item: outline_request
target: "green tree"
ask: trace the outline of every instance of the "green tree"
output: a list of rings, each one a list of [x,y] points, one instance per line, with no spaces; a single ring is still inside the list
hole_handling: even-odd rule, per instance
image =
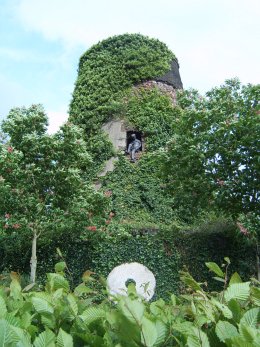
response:
[[[218,211],[224,212],[236,220],[243,215],[256,226],[259,222],[260,198],[259,194],[260,188],[260,171],[259,150],[260,126],[259,107],[260,85],[253,85],[241,86],[240,82],[235,79],[227,81],[223,86],[215,88],[202,97],[195,91],[185,91],[180,94],[178,102],[181,112],[174,125],[175,136],[168,145],[168,150],[162,154],[163,160],[163,171],[168,180],[168,186],[174,194],[176,205],[184,206],[185,210],[189,210],[194,215],[202,209],[213,208]],[[251,231],[254,235],[253,239],[257,246],[259,235],[254,226]],[[258,262],[258,276],[260,276],[259,261]]]
[[[47,117],[41,105],[33,105],[28,108],[16,108],[11,110],[7,118],[3,123],[2,128],[8,139],[1,144],[0,153],[0,235],[25,233],[32,240],[31,273],[31,281],[35,283],[36,275],[37,259],[36,254],[37,240],[40,235],[48,242],[54,233],[61,233],[68,230],[78,236],[89,224],[89,213],[95,211],[96,218],[101,218],[104,208],[105,200],[101,194],[94,192],[84,177],[87,167],[91,165],[91,158],[87,152],[85,143],[82,137],[82,130],[68,122],[62,127],[60,131],[53,135],[46,134],[47,126]]]

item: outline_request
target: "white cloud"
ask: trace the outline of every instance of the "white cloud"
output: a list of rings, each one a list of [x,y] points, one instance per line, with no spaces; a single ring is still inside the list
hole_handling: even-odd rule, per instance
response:
[[[52,134],[58,131],[61,125],[62,125],[67,121],[68,117],[68,115],[65,110],[60,110],[62,111],[48,111],[47,113],[49,120],[48,133],[51,134]]]
[[[249,82],[256,83],[259,75],[259,67],[260,53],[256,43],[259,32],[259,18],[260,4],[258,0],[196,0],[185,0],[181,1],[173,0],[134,0],[130,1],[114,0],[98,0],[94,1],[80,0],[20,0],[16,8],[17,16],[26,28],[40,33],[49,40],[61,40],[68,51],[73,50],[75,46],[80,45],[86,49],[91,45],[109,36],[129,32],[138,32],[164,41],[176,54],[179,59],[184,86],[193,86],[203,91],[230,77],[239,77],[245,83]]]

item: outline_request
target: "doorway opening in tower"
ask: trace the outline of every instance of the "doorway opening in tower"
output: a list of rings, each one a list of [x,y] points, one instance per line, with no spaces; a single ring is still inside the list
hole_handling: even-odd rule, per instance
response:
[[[142,136],[141,132],[140,131],[136,131],[130,130],[132,131],[127,131],[126,142],[126,153],[129,154],[129,158],[131,162],[134,162],[139,159],[140,156],[143,149]]]
[[[139,140],[141,143],[141,148],[140,146],[139,151],[142,151],[142,135],[140,131],[127,131],[126,142],[127,142],[126,145],[126,149],[128,150],[129,145],[134,139],[133,135],[135,135],[137,140]]]

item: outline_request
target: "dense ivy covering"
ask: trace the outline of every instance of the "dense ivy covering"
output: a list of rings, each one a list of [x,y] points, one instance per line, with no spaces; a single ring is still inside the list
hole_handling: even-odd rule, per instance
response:
[[[127,160],[124,156],[120,156],[116,166],[113,172],[107,174],[103,181],[103,189],[112,192],[111,198],[113,209],[116,214],[116,218],[124,224],[124,221],[139,222],[144,226],[148,223],[154,223],[155,225],[164,224],[169,224],[173,221],[175,216],[173,208],[174,201],[173,196],[165,191],[163,183],[160,179],[157,174],[159,172],[155,162],[153,165],[153,155],[146,154],[139,160],[138,165],[134,165]]]
[[[170,68],[170,63],[174,56],[165,44],[155,39],[151,39],[139,34],[126,34],[109,38],[91,47],[80,59],[78,77],[76,83],[70,108],[70,116],[71,120],[89,130],[95,130],[99,129],[102,123],[120,111],[122,107],[122,98],[124,91],[135,84],[163,74]]]
[[[151,152],[166,146],[167,142],[171,139],[174,133],[174,127],[175,119],[180,116],[180,109],[174,106],[171,98],[156,87],[148,88],[140,86],[142,87],[132,89],[127,98],[127,105],[125,113],[127,120],[134,124],[136,128],[141,130],[145,136],[145,150]]]
[[[241,240],[234,239],[235,225],[225,220],[219,219],[209,223],[205,223],[199,227],[187,230],[177,225],[165,226],[161,224],[149,223],[143,217],[143,221],[120,224],[116,223],[109,226],[113,236],[96,242],[80,239],[69,233],[63,233],[63,237],[52,237],[52,243],[40,242],[38,249],[38,281],[42,282],[45,277],[45,272],[51,270],[59,258],[55,248],[59,247],[62,251],[63,256],[67,263],[70,273],[69,279],[72,286],[78,283],[84,271],[90,270],[99,275],[107,276],[113,267],[125,262],[137,261],[143,263],[154,272],[157,281],[156,296],[167,297],[169,292],[178,293],[181,289],[179,279],[179,271],[186,268],[195,277],[200,281],[206,281],[208,286],[211,290],[220,288],[219,282],[215,281],[202,264],[211,260],[221,262],[224,256],[228,256],[231,260],[231,270],[240,269],[240,274],[243,280],[248,280],[254,273],[254,255],[250,246],[241,243]],[[0,253],[2,257],[0,272],[4,270],[6,264],[10,264],[10,269],[24,274],[29,272],[30,251],[30,240],[15,236],[10,243],[3,237],[0,241]]]

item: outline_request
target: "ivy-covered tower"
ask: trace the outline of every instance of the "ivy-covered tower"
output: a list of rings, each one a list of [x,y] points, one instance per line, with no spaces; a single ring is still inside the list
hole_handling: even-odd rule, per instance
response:
[[[160,157],[167,143],[174,136],[174,120],[180,116],[180,110],[176,105],[177,90],[182,88],[177,58],[162,42],[137,34],[126,34],[109,38],[93,46],[80,58],[78,75],[70,107],[70,121],[80,125],[85,131],[88,149],[93,159],[93,164],[86,169],[86,174],[92,178],[97,189],[110,199],[113,218],[106,221],[106,227],[101,234],[105,239],[97,245],[98,251],[93,260],[95,272],[107,275],[113,267],[125,262],[139,262],[147,266],[157,276],[157,293],[164,293],[177,287],[178,283],[177,270],[172,274],[172,269],[178,267],[178,254],[172,250],[167,250],[162,236],[166,230],[175,230],[173,224],[176,218],[174,197],[167,192],[164,180],[160,175]],[[133,132],[142,144],[136,163],[132,163],[125,152]]]
[[[78,75],[70,107],[70,120],[84,128],[89,151],[92,155],[94,164],[87,172],[96,182],[96,187],[112,192],[113,207],[117,217],[124,218],[130,216],[136,220],[140,218],[144,221],[165,221],[165,217],[170,220],[173,213],[171,198],[163,191],[154,160],[157,151],[165,146],[173,134],[173,120],[180,111],[175,107],[177,90],[182,88],[182,83],[179,72],[179,66],[177,58],[167,47],[163,42],[137,34],[127,34],[109,38],[93,46],[81,56],[79,64]],[[131,164],[125,152],[133,132],[142,143],[136,164]]]
[[[179,65],[176,57],[162,42],[137,34],[126,34],[107,39],[90,48],[80,59],[78,75],[70,108],[70,120],[86,129],[86,136],[90,144],[90,148],[98,171],[105,160],[109,160],[102,175],[114,166],[111,163],[117,151],[127,148],[130,136],[134,132],[142,142],[142,151],[149,149],[145,143],[145,138],[152,134],[149,124],[154,116],[144,109],[137,110],[135,115],[130,111],[134,100],[144,102],[149,93],[154,92],[168,98],[174,105],[176,100],[176,90],[183,88],[179,72]],[[167,110],[165,108],[164,114],[160,114],[164,123],[167,117]],[[151,112],[156,113],[156,107]],[[161,118],[157,112],[157,119]]]

